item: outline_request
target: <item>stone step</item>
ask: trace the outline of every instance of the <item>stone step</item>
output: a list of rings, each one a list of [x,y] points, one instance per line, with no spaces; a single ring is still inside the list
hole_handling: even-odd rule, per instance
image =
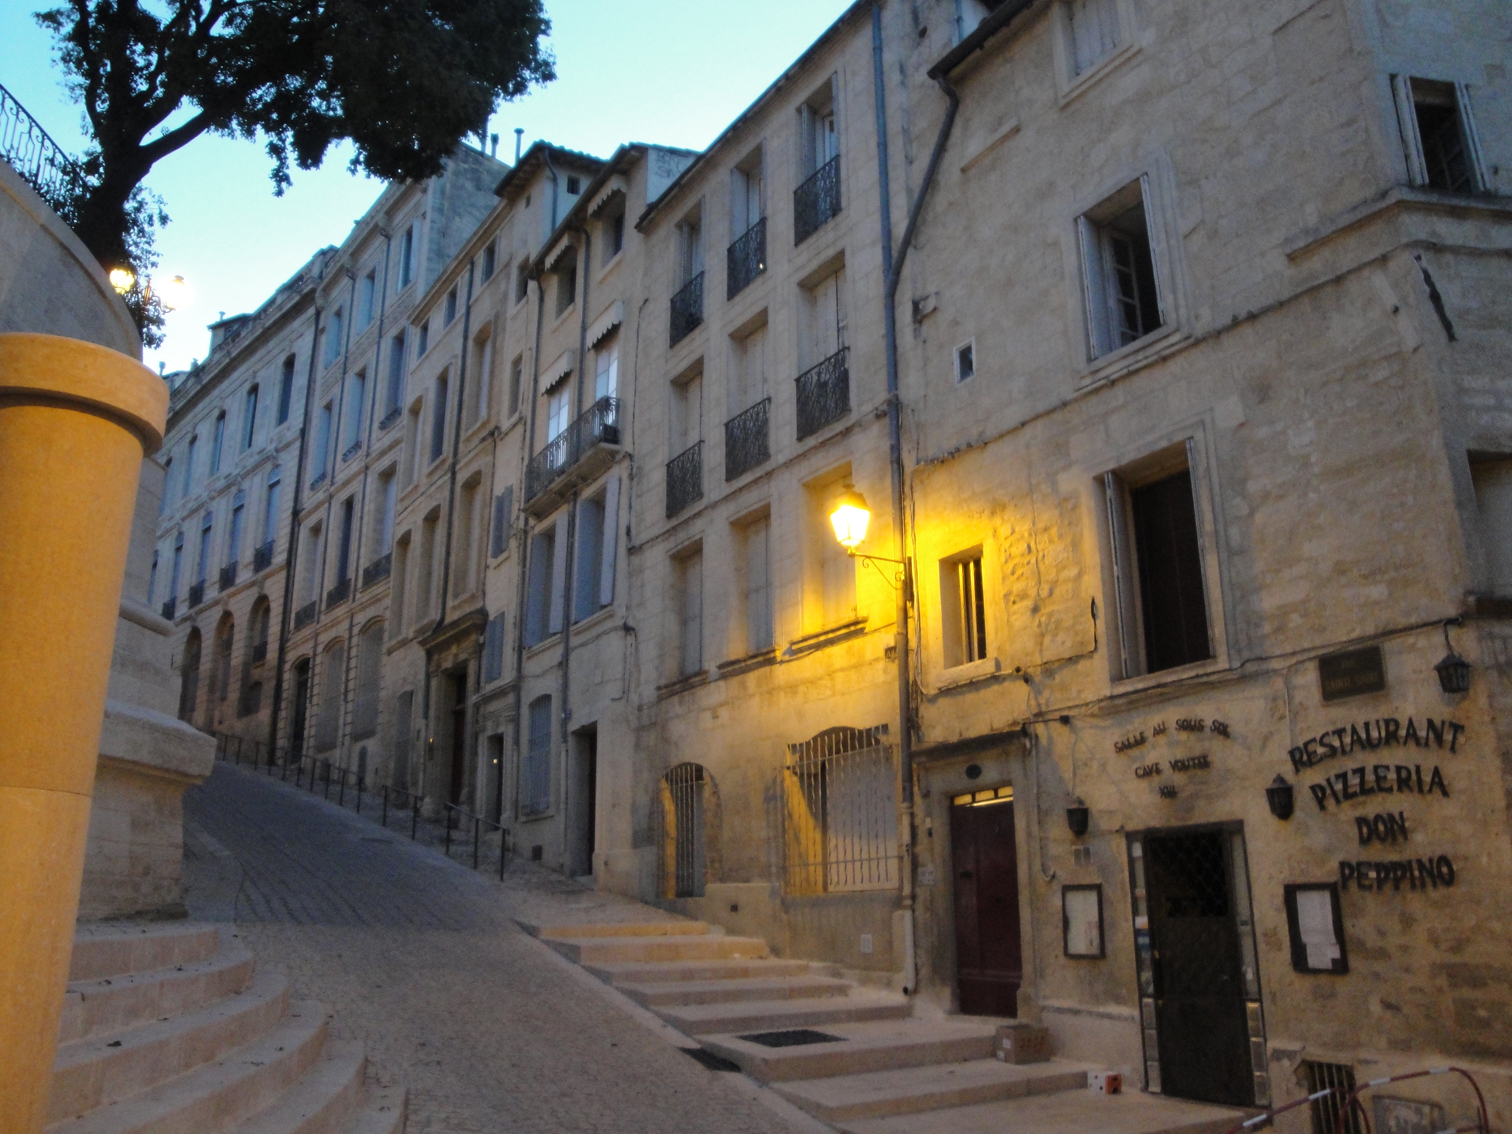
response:
[[[48,1134],[218,1134],[267,1106],[301,1078],[320,1055],[325,1034],[325,1009],[316,1002],[291,1003],[289,1014],[253,1041],[196,1068],[116,1104],[48,1126]]]
[[[1032,1065],[1009,1065],[994,1058],[966,1062],[939,1064],[777,1084],[773,1089],[808,1113],[828,1123],[931,1111],[1086,1087],[1088,1066],[1056,1060]]]
[[[102,1033],[61,1045],[56,1056],[49,1108],[49,1121],[54,1122],[123,1100],[225,1055],[268,1031],[283,1016],[288,1004],[288,982],[279,974],[258,974],[244,992],[176,1017],[114,1032]]]
[[[104,923],[81,925],[76,930],[69,975],[69,982],[90,981],[132,973],[142,973],[205,960],[214,955],[220,946],[220,932],[217,926],[182,922],[162,923]]]
[[[377,1087],[370,1085],[365,1093],[356,1114],[344,1129],[343,1134],[403,1134],[407,1118],[407,1091],[401,1087]]]
[[[764,958],[768,951],[763,939],[716,935],[674,936],[575,938],[542,938],[545,942],[568,959],[580,964],[642,961],[669,961]]]
[[[233,1134],[338,1134],[353,1116],[361,1098],[366,1060],[361,1042],[327,1039],[319,1057],[302,1078],[282,1094],[270,1105],[235,1127]]]
[[[844,997],[854,988],[850,982],[834,978],[803,975],[789,977],[683,981],[615,982],[615,987],[646,1007],[658,1007],[725,1004],[741,1002]]]
[[[839,1041],[784,1047],[765,1046],[741,1037],[752,1033],[704,1035],[698,1039],[702,1046],[738,1064],[747,1073],[762,1082],[784,1082],[992,1058],[997,1022],[968,1021],[958,1018],[931,1020],[911,1018],[879,1022],[845,1023],[825,1026],[813,1030],[839,1037]]]
[[[1125,1093],[1107,1097],[1085,1089],[1034,1095],[1019,1098],[916,1114],[838,1122],[836,1128],[844,1134],[1001,1134],[1004,1130],[1017,1134],[1222,1134],[1254,1113],[1146,1094],[1126,1087]]]
[[[601,980],[619,987],[630,984],[672,983],[798,977],[810,975],[815,969],[809,961],[769,959],[717,960],[679,962],[616,962],[583,965],[586,970]]]
[[[220,951],[208,959],[177,964],[172,967],[74,982],[67,986],[58,1042],[66,1043],[109,1030],[119,1030],[181,1014],[244,991],[252,979],[254,960],[242,943],[227,936],[222,941]]]
[[[724,1035],[736,1033],[777,1031],[805,1027],[823,1029],[829,1025],[867,1021],[902,1019],[909,1016],[911,1008],[906,996],[869,989],[852,989],[848,996],[804,999],[778,999],[729,1004],[709,1004],[652,1008],[657,1015],[690,1036]]]
[[[577,939],[593,937],[609,937],[674,936],[683,935],[700,936],[723,931],[702,922],[679,920],[670,920],[663,922],[631,923],[608,923],[553,925],[544,926],[521,921],[517,923],[530,934],[539,938]]]

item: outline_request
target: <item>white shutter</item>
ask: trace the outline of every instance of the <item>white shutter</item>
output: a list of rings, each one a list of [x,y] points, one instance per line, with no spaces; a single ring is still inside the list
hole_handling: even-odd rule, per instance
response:
[[[1094,360],[1106,352],[1104,329],[1107,321],[1106,306],[1103,293],[1098,232],[1086,216],[1077,217],[1077,233],[1081,265],[1088,354],[1088,360]]]
[[[1195,437],[1189,437],[1185,442],[1188,472],[1192,496],[1194,523],[1200,567],[1199,574],[1203,587],[1205,620],[1208,637],[1208,657],[1217,657],[1213,642],[1214,626],[1211,597],[1209,592],[1204,527],[1204,514],[1198,480],[1197,443]]]
[[[1465,144],[1477,191],[1486,191],[1489,185],[1480,142],[1470,101],[1470,95],[1468,85],[1456,81],[1455,88],[1457,105]]]
[[[1148,172],[1140,177],[1141,200],[1151,252],[1156,291],[1156,302],[1161,326],[1166,325],[1169,321],[1164,282],[1166,278],[1166,250],[1163,237],[1164,231],[1160,224],[1153,200],[1151,177]],[[1146,333],[1154,328],[1146,328]]]
[[[1125,577],[1128,561],[1122,519],[1123,494],[1116,476],[1110,472],[1104,475],[1105,499],[1109,523],[1110,545],[1115,588],[1116,616],[1120,655],[1121,677],[1131,676],[1133,672],[1130,659],[1131,623],[1129,605],[1133,596],[1126,594]]]
[[[1428,181],[1426,165],[1422,152],[1410,76],[1394,74],[1392,81],[1399,126],[1410,184],[1419,186],[1426,185]]]
[[[619,476],[607,479],[604,500],[602,550],[600,569],[598,604],[601,608],[611,605],[614,600],[615,590],[616,558],[618,538],[618,510],[621,481]]]
[[[547,636],[558,633],[563,629],[565,608],[567,597],[566,578],[567,574],[568,512],[563,512],[556,520],[547,617]]]

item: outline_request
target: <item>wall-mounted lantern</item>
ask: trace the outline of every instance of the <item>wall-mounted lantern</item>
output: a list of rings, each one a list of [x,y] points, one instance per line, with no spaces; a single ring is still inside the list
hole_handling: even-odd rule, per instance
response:
[[[1289,820],[1294,812],[1294,787],[1279,774],[1265,790],[1268,805],[1272,814],[1278,819],[1284,821]]]
[[[1072,835],[1079,838],[1085,835],[1088,829],[1089,821],[1089,809],[1082,799],[1078,798],[1075,805],[1066,809],[1067,822]]]
[[[1443,632],[1448,653],[1434,668],[1438,676],[1442,690],[1450,694],[1463,694],[1469,691],[1471,666],[1469,662],[1455,652],[1449,638],[1448,629],[1450,625],[1460,625],[1462,620],[1455,618],[1444,621]]]

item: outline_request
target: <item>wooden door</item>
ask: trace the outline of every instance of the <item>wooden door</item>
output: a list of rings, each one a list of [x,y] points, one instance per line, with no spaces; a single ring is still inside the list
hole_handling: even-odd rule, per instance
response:
[[[1014,809],[1011,796],[953,804],[951,819],[957,953],[957,975],[960,1011],[965,1014],[1016,1017],[1017,997],[1023,974]]]

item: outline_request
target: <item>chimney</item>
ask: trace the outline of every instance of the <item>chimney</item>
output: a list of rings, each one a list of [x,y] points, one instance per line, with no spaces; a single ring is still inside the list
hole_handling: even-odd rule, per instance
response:
[[[515,164],[518,164],[521,156],[522,142],[524,130],[517,127],[514,131],[516,137],[515,158]]]
[[[490,156],[496,158],[500,137],[498,133],[492,133],[490,136]]]

